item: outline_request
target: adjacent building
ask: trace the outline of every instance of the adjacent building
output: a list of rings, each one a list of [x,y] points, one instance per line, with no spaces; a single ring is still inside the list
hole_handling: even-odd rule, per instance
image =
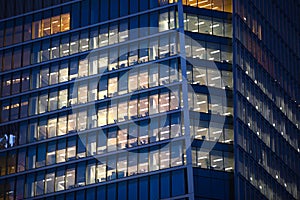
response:
[[[299,199],[300,185],[300,133],[299,129],[300,71],[297,67],[300,63],[299,22],[300,3],[295,0],[288,4],[280,1],[236,0],[42,0],[7,1],[2,0],[0,6],[0,199],[189,199]]]

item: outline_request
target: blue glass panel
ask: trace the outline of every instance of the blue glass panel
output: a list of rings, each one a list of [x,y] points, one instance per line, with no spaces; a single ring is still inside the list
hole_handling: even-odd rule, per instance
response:
[[[144,0],[142,1],[140,1],[140,11],[143,11],[148,9],[149,4],[149,0]],[[150,0],[151,1],[156,1],[154,0]]]
[[[173,171],[172,174],[172,196],[174,196],[183,195],[185,192],[185,186],[184,171],[182,170],[178,171]]]
[[[89,0],[82,0],[81,3],[81,25],[82,27],[88,25],[89,23]]]
[[[106,199],[106,190],[105,186],[101,186],[103,187],[98,187],[97,190],[97,199],[102,200],[102,199]]]
[[[150,196],[150,200],[154,200],[159,199],[159,175],[153,175],[155,176],[151,176],[150,179],[150,192],[149,190]]]
[[[34,196],[34,174],[31,174],[27,175],[25,187],[25,195],[26,197],[30,197]]]
[[[80,190],[82,191],[77,191],[76,194],[76,200],[81,200],[85,199],[85,190]]]
[[[71,26],[73,30],[73,28],[77,28],[79,27],[80,13],[79,15],[80,8],[80,4],[78,3],[76,3],[72,5],[71,21]]]
[[[139,199],[143,199],[144,200],[148,199],[149,195],[148,190],[148,177],[143,177],[145,178],[141,178],[139,181]]]
[[[100,21],[102,22],[108,20],[108,15],[109,17],[108,13],[109,9],[108,11],[108,4],[109,6],[108,2],[110,1],[105,0],[101,0],[100,5]]]
[[[89,190],[88,188],[86,195],[86,199],[92,199],[90,200],[95,199],[95,188],[90,188]]]
[[[97,23],[99,20],[99,0],[91,0],[91,6],[92,4],[91,9],[91,24]]]
[[[134,18],[130,18],[130,29],[129,27],[130,31],[130,39],[134,39],[138,37],[138,30],[137,32],[138,24],[138,17],[132,17]]]
[[[126,183],[128,182],[120,182],[118,185],[118,200],[126,200],[127,198],[127,185]]]
[[[150,0],[150,9],[153,8],[158,7],[158,0]]]
[[[138,12],[138,8],[139,2],[138,0],[130,0],[130,14]]]
[[[160,182],[160,192],[161,190],[160,198],[169,198],[170,196],[170,173],[163,173],[162,175],[161,173]]]
[[[137,195],[138,193],[137,184],[137,180],[131,180],[130,182],[129,180],[128,187],[128,199],[132,200],[136,200],[138,199]]]
[[[110,0],[110,19],[113,19],[118,17],[119,15],[119,0]]]
[[[111,200],[117,199],[116,198],[116,184],[110,184],[112,185],[108,185],[107,188],[107,198]]]
[[[128,6],[129,4],[128,1],[130,0],[120,0],[120,16],[123,16],[128,15],[128,8],[129,10]]]

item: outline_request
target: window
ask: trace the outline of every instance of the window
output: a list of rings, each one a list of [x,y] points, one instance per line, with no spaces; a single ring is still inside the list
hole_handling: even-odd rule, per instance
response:
[[[64,108],[68,106],[68,89],[64,87],[62,87],[61,89],[60,87],[59,94],[59,98],[58,107],[59,109]]]
[[[96,177],[96,165],[95,161],[91,160],[93,161],[89,161],[87,165],[86,174],[86,184],[91,184],[95,183]]]
[[[208,106],[207,100],[207,96],[202,94],[196,94],[196,102],[194,104],[194,111],[207,113],[208,111],[207,104]]]
[[[45,193],[49,193],[54,192],[54,185],[55,177],[55,173],[54,169],[49,169],[51,170],[47,170],[47,173],[45,179]]]
[[[137,174],[137,155],[139,154],[134,153],[130,153],[128,156],[128,174],[129,176]]]
[[[48,143],[47,152],[46,164],[49,165],[55,164],[56,160],[56,153],[55,155],[56,149],[56,143],[55,141],[53,142]]]
[[[101,105],[100,106],[98,109],[98,126],[102,126],[107,124],[107,105],[105,104]]]
[[[160,58],[162,58],[170,56],[169,45],[169,39],[168,35],[165,35],[160,37],[159,53]]]
[[[114,155],[112,155],[108,157],[107,160],[107,179],[109,180],[113,180],[117,178],[116,175],[116,156]]]
[[[141,121],[139,125],[139,144],[141,145],[150,143],[149,142],[148,129],[148,125],[149,121],[147,120],[143,120],[145,121]]]
[[[71,189],[75,184],[75,166],[73,165],[69,166],[68,165],[66,172],[66,189]]]
[[[144,173],[148,172],[148,149],[143,149],[141,150],[140,150],[138,154],[139,158],[138,167],[138,173]]]
[[[1,176],[6,175],[6,160],[7,156],[6,158],[6,152],[2,153],[0,153],[0,162],[1,160],[0,165],[0,170]],[[25,162],[24,163],[25,165]]]
[[[128,111],[128,115],[130,118],[131,119],[135,119],[137,116],[137,108],[138,108],[137,104],[138,100],[137,99],[133,99],[137,97],[132,97],[132,100],[129,101]]]
[[[79,49],[79,34],[77,31],[76,33],[72,33],[71,37],[70,46],[70,54],[73,54],[78,53]],[[67,49],[66,52],[67,54]]]
[[[99,45],[100,47],[105,46],[109,45],[108,44],[108,25],[105,25],[101,27],[100,30],[99,40],[100,44]]]
[[[78,102],[79,104],[86,103],[88,99],[87,96],[88,90],[88,86],[86,81],[82,81],[84,82],[80,82],[78,85]]]
[[[196,139],[208,140],[209,139],[208,128],[208,123],[204,121],[200,121],[194,120],[193,122],[194,130],[194,134]]]
[[[207,46],[207,59],[213,61],[220,61],[220,52],[221,52],[218,44],[212,43],[208,43]]]
[[[169,151],[170,145],[168,144],[160,148],[160,169],[169,168],[170,166],[170,149]]]
[[[39,168],[37,167],[41,167],[45,166],[46,162],[46,144],[41,144],[39,145],[38,146],[37,156],[36,163],[36,167]]]
[[[32,23],[32,39],[33,39],[49,35],[54,34],[61,32],[68,31],[70,28],[70,15],[69,13],[65,13],[65,14],[54,16],[52,17],[47,17],[41,20],[36,20],[33,22]],[[39,18],[41,17],[37,15],[34,17]],[[50,13],[47,13],[47,16],[49,16]]]
[[[55,183],[55,191],[60,191],[65,189],[65,171],[64,167],[59,167],[61,168],[58,168],[56,172]]]
[[[25,196],[28,197],[33,197],[34,195],[34,182],[35,176],[34,174],[31,174],[27,175],[25,186]]]
[[[198,32],[198,19],[197,15],[195,15],[187,14],[187,21],[186,19],[187,23],[187,30],[193,32]]]
[[[210,98],[209,109],[212,114],[216,114],[220,115],[223,114],[222,103],[222,97],[220,96],[209,95],[211,96],[208,98]]]
[[[149,153],[149,171],[155,171],[159,169],[159,151],[157,147],[155,146],[153,147],[151,147]]]
[[[147,116],[149,112],[148,111],[148,96],[145,94],[141,94],[143,95],[140,95],[139,104],[138,102],[139,113],[138,111],[139,115],[140,116]]]
[[[144,68],[140,68],[139,75],[139,87],[142,89],[148,88],[148,68],[146,67],[142,67]]]
[[[7,174],[11,174],[16,172],[16,156],[17,158],[16,151],[14,150],[9,152],[8,151],[7,162]]]
[[[208,86],[217,87],[217,88],[221,88],[221,74],[219,70],[213,69],[207,69],[208,79]]]
[[[164,112],[169,111],[169,92],[165,91],[161,91],[159,99],[159,111],[160,113]]]
[[[113,151],[115,151],[117,146],[116,147],[117,143],[117,132],[115,128],[110,128],[108,132],[107,133],[107,148],[108,152]]]
[[[80,135],[79,139],[78,137],[77,146],[77,156],[78,160],[79,158],[83,158],[86,157],[86,149],[87,145],[86,140],[87,140],[86,138],[86,134],[82,134],[84,135]]]
[[[110,97],[115,96],[117,95],[118,87],[118,77],[110,77],[108,81],[108,96]]]
[[[62,139],[58,141],[57,148],[56,163],[65,162],[66,158],[66,140],[64,139]]]
[[[162,10],[160,14],[159,15],[159,30],[160,32],[165,31],[169,29],[169,15],[168,17],[169,12],[165,10],[163,12]]]
[[[127,176],[127,154],[125,153],[121,154],[118,155],[117,168],[118,178],[122,178]]]
[[[26,150],[24,147],[22,150],[21,148],[18,152],[17,168],[17,172],[20,172],[25,170],[26,154]],[[0,158],[1,162],[2,163],[6,164],[4,163],[6,162],[3,162]],[[1,169],[3,169],[2,166]],[[0,157],[1,159],[1,154]],[[2,173],[1,174],[2,176]]]
[[[67,147],[67,160],[71,160],[75,159],[76,153],[76,138],[74,137],[70,137],[72,138],[68,138]]]
[[[110,124],[116,123],[117,121],[117,104],[115,102],[111,102],[111,103],[108,108],[108,119],[107,123]]]
[[[96,155],[96,150],[97,142],[96,144],[97,140],[96,142],[97,137],[95,136],[97,136],[96,133],[90,133],[88,136],[87,150],[88,156],[95,155]]]
[[[151,120],[151,121],[149,129],[149,133],[150,143],[154,142],[159,140],[159,118],[154,118],[152,119]]]
[[[79,47],[80,52],[83,52],[88,50],[89,46],[89,41],[88,32],[86,31],[81,31],[80,36],[80,49]]]
[[[96,175],[97,173],[97,180],[98,182],[102,182],[106,181],[106,167],[107,169],[106,162],[106,158],[99,158],[99,160],[97,164]]]
[[[35,187],[36,185],[35,190],[35,195],[40,195],[44,194],[44,186],[45,178],[44,180],[45,175],[43,171],[42,172],[38,172],[36,176]]]
[[[158,86],[158,65],[156,64],[152,64],[154,65],[150,65],[149,70],[149,87],[153,87]]]
[[[182,145],[182,141],[175,141],[177,142],[172,142],[171,145],[171,167],[182,165],[183,165],[183,156]]]
[[[117,145],[119,149],[122,149],[127,148],[127,143],[128,131],[126,126],[121,126],[120,128],[119,126],[118,133],[118,145]]]
[[[199,32],[202,33],[206,34],[210,34],[214,33],[212,31],[212,19],[208,17],[204,16],[199,16],[199,23],[198,21],[199,27]]]
[[[223,33],[224,29],[223,24],[223,20],[215,18],[213,18],[212,28],[213,30],[213,35],[222,36],[224,35],[224,31]]]
[[[128,103],[127,99],[123,100],[123,99],[119,101],[118,106],[118,122],[124,121],[128,120]]]
[[[213,150],[210,152],[211,160],[211,168],[215,170],[223,170],[223,158],[222,153],[221,151],[217,151]]]

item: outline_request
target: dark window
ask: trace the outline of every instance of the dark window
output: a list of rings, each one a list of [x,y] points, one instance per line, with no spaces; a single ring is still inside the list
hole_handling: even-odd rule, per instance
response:
[[[132,200],[136,200],[139,198],[137,197],[138,191],[137,184],[137,180],[130,180],[128,183],[128,199]]]
[[[99,20],[99,0],[91,0],[91,24],[97,23]]]
[[[11,21],[7,21],[6,23],[5,32],[5,38],[4,42],[5,44],[3,45],[7,46],[12,44],[13,40],[13,32],[14,24],[12,20]]]
[[[128,9],[129,2],[128,1],[130,0],[120,0],[120,9],[121,7],[120,12],[120,16],[123,16],[128,15],[128,11],[129,7]]]
[[[80,13],[79,15],[80,8],[80,4],[78,3],[76,3],[72,5],[71,23],[71,27],[74,28],[78,28],[79,26]]]
[[[149,192],[150,196],[150,200],[154,200],[159,199],[159,175],[153,175],[155,176],[151,176],[150,179],[150,190]]]
[[[84,0],[82,1],[81,2],[81,25],[82,27],[88,25],[89,23],[89,0]]]
[[[128,182],[120,182],[118,185],[118,200],[126,200],[127,194],[127,185],[126,183]]]
[[[139,199],[147,199],[148,195],[149,197],[148,188],[148,177],[143,177],[145,178],[141,178],[139,181]]]
[[[118,17],[119,15],[119,9],[120,11],[119,6],[119,0],[110,0],[110,19],[113,19]],[[123,9],[122,7],[121,9]]]
[[[139,2],[138,0],[130,0],[130,14],[138,12]]]
[[[106,199],[106,187],[104,186],[100,186],[102,187],[98,187],[97,190],[97,199]]]
[[[38,146],[37,157],[36,167],[40,167],[45,166],[46,162],[46,144],[41,144]]]
[[[184,175],[184,171],[182,170],[180,171],[173,171],[172,174],[172,196],[176,196],[183,195],[185,192],[185,187],[186,183],[185,185]]]
[[[16,18],[14,33],[14,43],[17,43],[22,42],[23,28],[22,30],[23,23],[22,18],[18,18],[17,20]],[[17,5],[21,3],[19,2],[18,2]]]
[[[107,199],[116,199],[117,195],[116,197],[116,184],[111,184],[107,186]]]
[[[108,2],[110,1],[105,0],[101,0],[100,7],[100,21],[102,22],[108,20],[109,13],[107,12],[110,11],[106,8],[108,8]]]
[[[160,182],[160,192],[161,190],[160,198],[169,198],[170,196],[170,173],[163,173],[162,175],[161,173]]]

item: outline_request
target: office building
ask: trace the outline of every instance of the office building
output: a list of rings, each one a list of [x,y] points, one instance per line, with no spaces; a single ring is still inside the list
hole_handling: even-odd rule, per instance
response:
[[[192,199],[299,199],[300,185],[299,157],[300,134],[299,127],[300,117],[299,61],[299,23],[296,19],[299,14],[300,3],[295,0],[288,5],[280,1],[236,0],[26,0],[1,0],[0,17],[0,199]]]

